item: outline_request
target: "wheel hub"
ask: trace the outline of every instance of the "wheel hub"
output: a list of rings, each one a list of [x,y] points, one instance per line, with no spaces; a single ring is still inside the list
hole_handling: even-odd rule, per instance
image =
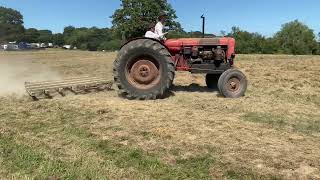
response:
[[[150,72],[150,68],[148,66],[144,65],[143,65],[139,67],[139,70],[140,74],[138,74],[142,77],[146,77],[149,76]]]
[[[160,78],[160,72],[156,65],[151,61],[142,59],[137,61],[130,67],[128,69],[127,77],[130,83],[136,87],[142,89],[146,89],[152,87],[159,82]]]
[[[240,80],[237,78],[231,78],[228,82],[227,86],[228,84],[228,90],[232,92],[235,92],[239,90],[240,88]]]

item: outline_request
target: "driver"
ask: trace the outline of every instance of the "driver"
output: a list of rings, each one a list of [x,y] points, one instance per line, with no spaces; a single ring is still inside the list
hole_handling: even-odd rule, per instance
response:
[[[155,32],[155,24],[153,23],[149,25],[149,28],[145,35],[146,36],[144,37],[151,38],[159,40],[162,38],[157,34]]]
[[[167,15],[164,13],[162,13],[158,18],[158,22],[155,27],[155,32],[161,39],[166,40],[166,39],[165,35],[168,33],[164,33],[164,31],[165,23],[167,19]]]

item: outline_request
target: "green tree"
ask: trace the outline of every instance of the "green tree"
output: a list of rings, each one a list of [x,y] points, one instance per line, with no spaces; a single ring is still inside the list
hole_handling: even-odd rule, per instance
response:
[[[316,39],[316,37],[312,29],[297,20],[290,22],[283,25],[281,30],[275,35],[275,39],[280,48],[280,52],[282,53],[299,55],[302,54],[316,54],[318,50],[318,45]]]
[[[76,28],[72,26],[69,26],[65,27],[63,32],[64,40],[66,43],[67,44],[69,44],[71,40],[70,39],[72,35]]]
[[[121,45],[114,45],[120,41],[116,40],[113,36],[113,31],[110,29],[106,28],[100,29],[95,27],[89,28],[82,28],[66,27],[64,33],[63,32],[65,41],[66,39],[65,43],[76,47],[80,49],[85,50],[95,51],[99,49],[110,50],[120,46]],[[113,46],[109,48],[107,46],[108,44]]]
[[[121,8],[116,10],[115,13],[111,16],[113,25],[113,27],[117,32],[118,37],[120,38],[123,32],[126,38],[140,37],[143,36],[147,29],[149,24],[156,21],[161,12],[167,12],[168,18],[167,25],[171,30],[182,31],[181,24],[176,21],[177,16],[175,11],[169,3],[165,0],[121,0],[122,4],[121,3]]]
[[[63,34],[59,33],[55,34],[53,34],[52,37],[52,43],[55,45],[59,46],[63,46],[65,44],[64,39],[64,38]]]
[[[52,31],[48,30],[41,30],[37,31],[39,32],[38,42],[44,43],[48,43],[52,42]]]
[[[117,50],[121,47],[122,43],[122,40],[118,39],[112,39],[114,40],[103,41],[100,45],[98,49],[101,50],[108,50],[112,51]]]
[[[265,54],[274,54],[278,52],[279,51],[279,47],[274,38],[272,37],[268,38],[266,38],[264,42],[261,44],[262,48],[261,46],[262,52],[260,53]]]
[[[265,51],[264,46],[266,42],[266,41],[265,37],[258,33],[249,33],[251,32],[241,30],[239,27],[232,27],[232,32],[227,35],[236,39],[236,49],[237,53],[249,54],[250,53],[262,53]]]
[[[30,43],[37,43],[39,39],[40,34],[38,30],[34,28],[28,28],[30,29],[26,29],[23,36],[21,40],[22,41]]]
[[[190,35],[186,32],[176,31],[172,31],[166,36],[168,39],[183,38],[188,38]]]
[[[19,41],[21,38],[24,31],[23,21],[23,17],[20,12],[17,11],[13,9],[9,8],[1,7],[0,5],[0,42],[3,41]]]

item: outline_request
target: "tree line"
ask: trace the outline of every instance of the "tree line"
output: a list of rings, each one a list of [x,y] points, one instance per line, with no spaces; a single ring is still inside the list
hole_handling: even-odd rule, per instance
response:
[[[63,33],[54,33],[50,30],[39,30],[35,28],[25,28],[23,24],[24,23],[22,14],[18,11],[10,8],[0,7],[0,43],[16,42],[39,43],[52,43],[56,46],[71,45],[78,48],[77,49],[94,51],[99,50],[115,50],[119,49],[123,41],[117,35],[116,31],[112,28],[99,28],[95,27],[87,28],[86,27],[76,28],[72,26],[65,27]]]
[[[92,51],[101,50],[117,50],[128,39],[143,36],[146,31],[149,24],[156,21],[159,14],[165,11],[168,16],[167,26],[170,31],[168,38],[198,38],[202,37],[202,33],[198,31],[194,32],[188,32],[184,31],[181,25],[177,20],[176,12],[166,0],[121,0],[122,3],[120,8],[116,10],[112,16],[112,27],[108,28],[100,28],[94,27],[88,28],[84,27],[78,28],[71,26],[65,27],[63,33],[53,33],[49,30],[38,30],[34,28],[30,28],[26,29],[23,25],[23,17],[21,13],[13,9],[0,7],[0,42],[6,42],[13,41],[33,43],[39,42],[44,43],[52,43],[57,46],[60,46],[68,44],[83,50],[88,50]],[[313,30],[298,20],[287,23],[282,26],[281,30],[271,37],[266,37],[258,33],[254,33],[243,30],[238,27],[234,27],[227,33],[222,30],[221,34],[223,36],[236,38],[236,49],[237,53],[248,54],[256,53],[261,54],[293,54],[297,55],[308,54],[320,54],[320,46]],[[213,37],[216,35],[210,34],[206,34],[207,37]]]

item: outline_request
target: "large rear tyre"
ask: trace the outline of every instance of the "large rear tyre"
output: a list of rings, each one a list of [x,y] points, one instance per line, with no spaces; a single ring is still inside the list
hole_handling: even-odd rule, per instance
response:
[[[213,89],[217,88],[218,81],[220,76],[222,75],[220,74],[207,74],[206,77],[206,84],[209,89]]]
[[[247,79],[245,75],[240,71],[236,69],[230,69],[226,71],[220,76],[218,83],[218,87],[220,92],[224,97],[231,98],[238,98],[244,96],[247,89]]]
[[[130,99],[149,100],[163,97],[168,91],[172,84],[175,75],[175,71],[174,64],[168,51],[163,45],[156,41],[149,39],[138,39],[130,42],[123,47],[120,51],[117,58],[114,62],[114,80],[117,85],[119,90],[119,94]]]

